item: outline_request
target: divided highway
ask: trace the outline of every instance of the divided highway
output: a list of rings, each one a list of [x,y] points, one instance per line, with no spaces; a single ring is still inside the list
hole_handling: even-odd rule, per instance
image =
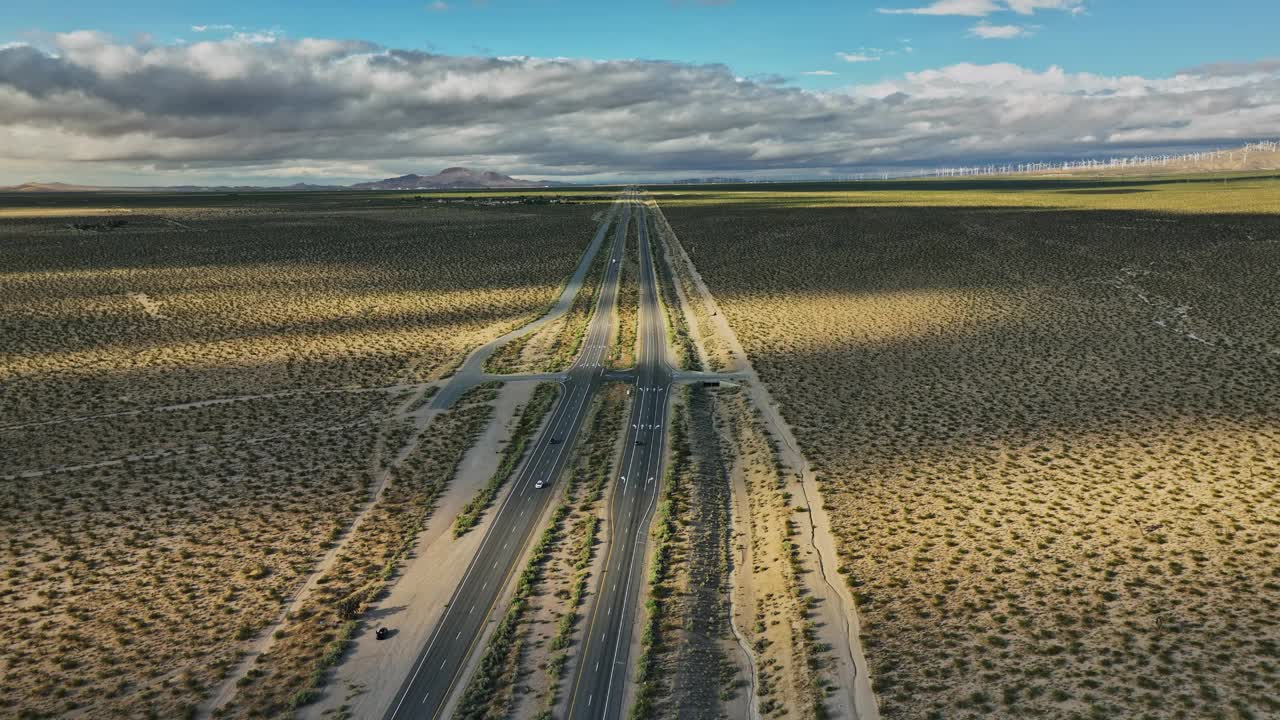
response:
[[[640,347],[633,401],[619,478],[614,479],[609,515],[610,541],[603,571],[599,577],[587,621],[587,628],[570,691],[568,717],[572,720],[611,720],[625,716],[625,687],[629,679],[631,645],[641,588],[647,575],[644,565],[646,543],[662,477],[665,426],[672,376],[667,353],[665,321],[658,295],[656,275],[649,243],[645,206],[636,204],[640,251],[639,335]]]
[[[506,499],[495,509],[492,524],[443,614],[384,718],[388,720],[433,719],[441,716],[464,676],[465,667],[475,652],[483,651],[479,643],[491,614],[510,581],[520,571],[525,552],[549,504],[560,494],[554,484],[564,469],[593,395],[605,380],[603,362],[614,317],[618,284],[632,205],[626,202],[617,224],[611,256],[602,280],[602,290],[577,359],[567,372],[559,398],[543,431],[539,434]],[[541,480],[547,487],[534,487]]]

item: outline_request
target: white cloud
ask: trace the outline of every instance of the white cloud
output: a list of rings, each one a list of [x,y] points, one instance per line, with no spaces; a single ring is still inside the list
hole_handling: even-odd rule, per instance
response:
[[[855,63],[876,62],[882,59],[880,54],[867,51],[860,51],[855,53],[843,52],[837,52],[835,56],[846,62]]]
[[[837,74],[835,72],[827,70],[816,70],[812,71],[803,72],[802,75],[813,76],[833,76]]]
[[[1029,36],[1033,34],[1032,30],[1026,27],[1017,25],[994,25],[983,21],[969,29],[969,35],[983,39],[1011,39]]]
[[[236,26],[228,24],[220,24],[216,25],[191,25],[191,31],[198,33],[217,33],[230,34],[231,38],[239,42],[262,43],[272,43],[279,39],[283,34],[280,30],[240,30]]]
[[[450,9],[449,4],[443,0],[436,0],[428,5],[428,9],[433,12],[444,12]]]
[[[1085,11],[1084,0],[1005,0],[1010,9],[1018,14],[1029,15],[1040,9],[1051,9],[1065,11],[1071,14],[1080,14]]]
[[[879,13],[887,14],[933,15],[937,16],[954,15],[978,17],[985,16],[1005,8],[993,0],[937,0],[928,6],[922,7],[897,9],[885,8],[879,8]]]
[[[269,44],[277,42],[283,34],[278,31],[272,30],[266,31],[237,32],[231,37],[237,42],[257,44]]]
[[[727,67],[666,62],[448,56],[323,38],[256,43],[233,37],[204,42],[164,45],[122,43],[95,31],[55,35],[51,52],[24,46],[0,49],[0,176],[39,168],[41,176],[78,178],[82,171],[125,173],[138,166],[185,177],[307,174],[311,178],[362,167],[423,170],[476,162],[526,175],[695,174],[764,174],[894,163],[941,163],[1020,158],[1030,154],[1126,151],[1135,147],[1225,143],[1231,138],[1273,137],[1280,124],[1280,62],[1211,65],[1166,77],[1110,76],[1007,64],[962,64],[905,74],[878,83],[829,92],[808,91],[771,80],[739,78]]]
[[[1036,10],[1049,9],[1065,11],[1075,15],[1085,11],[1084,0],[936,0],[927,6],[895,9],[891,8],[878,8],[879,13],[939,16],[954,16],[985,17],[995,13],[1009,11],[1024,15],[1032,15]]]

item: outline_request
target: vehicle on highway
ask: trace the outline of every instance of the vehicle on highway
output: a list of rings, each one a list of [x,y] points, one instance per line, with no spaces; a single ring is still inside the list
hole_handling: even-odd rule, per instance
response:
[[[559,444],[562,440],[558,437],[552,437],[550,441],[551,444]]]
[[[535,489],[539,489],[543,488],[544,484],[544,480],[539,480],[535,482]]]

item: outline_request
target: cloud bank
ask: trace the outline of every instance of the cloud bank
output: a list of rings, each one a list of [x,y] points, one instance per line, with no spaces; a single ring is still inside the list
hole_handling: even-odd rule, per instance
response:
[[[1275,135],[1280,127],[1280,61],[1207,66],[1166,78],[1112,77],[1003,64],[951,66],[833,92],[804,91],[773,79],[755,81],[737,77],[725,66],[653,61],[601,61],[516,57],[464,57],[382,48],[363,42],[242,34],[213,41],[170,45],[127,44],[93,31],[60,34],[49,49],[20,45],[0,49],[0,168],[43,169],[42,177],[73,177],[76,168],[254,177],[358,177],[468,163],[529,175],[584,178],[657,177],[688,173],[817,174],[867,166],[916,165],[1061,154],[1086,155],[1144,147],[1215,143]],[[1047,7],[1048,0],[1017,0],[1010,7]]]

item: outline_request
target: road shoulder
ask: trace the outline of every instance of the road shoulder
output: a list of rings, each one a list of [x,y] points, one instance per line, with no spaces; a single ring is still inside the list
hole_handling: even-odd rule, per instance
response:
[[[305,708],[302,717],[321,720],[345,707],[352,717],[381,717],[391,705],[404,679],[413,671],[413,666],[493,521],[491,512],[470,532],[458,539],[453,536],[452,527],[458,512],[490,478],[501,458],[500,448],[510,439],[520,409],[532,394],[537,382],[511,382],[499,391],[493,420],[466,456],[448,490],[442,495],[409,560],[385,597],[367,612],[363,629],[353,638],[351,648],[319,701]],[[382,625],[395,633],[385,641],[377,641],[372,631]],[[495,502],[501,503],[514,485],[507,482]]]

